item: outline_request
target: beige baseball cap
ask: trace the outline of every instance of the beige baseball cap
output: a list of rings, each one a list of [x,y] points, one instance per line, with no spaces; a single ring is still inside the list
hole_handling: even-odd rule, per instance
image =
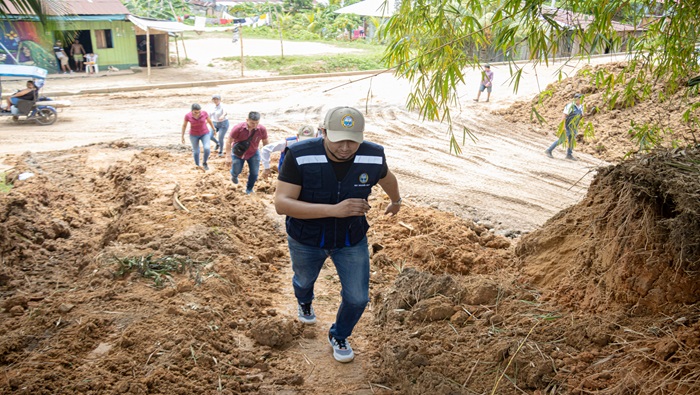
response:
[[[300,141],[316,137],[316,132],[313,127],[314,126],[308,125],[303,125],[299,130],[297,135],[298,137],[299,142]]]
[[[325,125],[328,141],[335,142],[350,140],[359,143],[363,143],[363,134],[365,126],[364,116],[356,109],[349,107],[337,107],[328,111],[323,124]]]

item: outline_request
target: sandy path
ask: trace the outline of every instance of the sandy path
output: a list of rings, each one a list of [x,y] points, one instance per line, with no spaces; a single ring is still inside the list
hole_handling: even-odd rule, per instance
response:
[[[540,225],[555,213],[579,200],[584,194],[592,178],[591,170],[603,163],[583,154],[578,162],[564,161],[560,152],[557,160],[548,159],[541,153],[554,138],[554,133],[544,136],[528,131],[525,126],[508,123],[491,114],[494,109],[506,107],[519,98],[526,100],[557,78],[557,70],[574,71],[573,67],[555,64],[527,71],[517,94],[508,85],[505,66],[493,65],[496,83],[491,103],[473,103],[480,72],[473,70],[467,73],[468,84],[462,88],[460,107],[452,109],[455,131],[466,125],[479,139],[475,142],[468,141],[461,156],[450,155],[445,125],[423,121],[413,112],[406,111],[405,100],[410,89],[408,83],[387,73],[372,78],[342,77],[223,85],[218,87],[158,90],[75,96],[70,98],[74,106],[63,111],[54,125],[42,127],[32,124],[15,124],[3,119],[0,135],[0,154],[67,149],[74,146],[106,141],[125,140],[138,146],[181,146],[185,156],[190,147],[179,145],[181,120],[192,102],[208,104],[211,93],[221,93],[232,117],[232,123],[242,121],[249,110],[261,111],[272,141],[293,134],[300,125],[307,123],[316,124],[329,108],[340,105],[354,106],[367,114],[367,139],[384,145],[389,164],[398,176],[408,204],[426,204],[470,218],[492,224],[498,231],[529,231]],[[94,87],[145,84],[143,72],[132,75],[48,80],[47,89],[59,90],[80,83]],[[205,77],[217,76],[216,72],[200,64],[196,67],[153,70],[153,82],[199,79],[203,70],[212,71]],[[216,171],[224,171],[223,161],[215,158],[212,162]],[[276,41],[263,39],[270,50]],[[210,45],[219,46],[221,38]]]
[[[203,38],[185,39],[185,49],[189,58],[201,65],[206,65],[216,58],[229,57],[240,57],[242,49],[244,56],[279,56],[283,53],[288,56],[297,55],[308,55],[359,52],[359,50],[348,48],[343,48],[327,44],[314,42],[301,42],[272,40],[243,38],[243,42],[234,42],[230,39],[224,38]],[[174,42],[171,42],[171,53],[175,54]],[[182,45],[178,47],[182,52]]]

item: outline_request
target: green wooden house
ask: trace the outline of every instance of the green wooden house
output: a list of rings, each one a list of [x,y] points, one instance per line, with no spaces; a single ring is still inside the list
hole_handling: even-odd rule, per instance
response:
[[[122,70],[139,64],[137,33],[134,26],[128,19],[129,11],[119,0],[73,0],[62,2],[64,8],[60,15],[50,16],[52,27],[47,29],[39,22],[37,16],[22,14],[13,9],[6,15],[0,17],[0,63],[13,64],[28,64],[46,68],[51,74],[61,71],[53,48],[59,38],[66,54],[70,54],[71,47],[76,40],[81,44],[87,53],[97,53],[99,66],[102,71],[110,65]],[[71,70],[77,70],[77,62],[71,57],[70,64]]]

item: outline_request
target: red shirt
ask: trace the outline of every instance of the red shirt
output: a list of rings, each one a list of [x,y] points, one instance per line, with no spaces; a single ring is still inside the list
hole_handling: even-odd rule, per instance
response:
[[[249,137],[251,132],[256,132],[250,142],[250,145],[248,149],[240,159],[250,159],[258,150],[260,141],[268,138],[267,131],[265,127],[259,124],[253,131],[249,131],[247,127],[247,122],[243,122],[234,126],[231,131],[230,137],[234,144],[237,142],[244,141]]]
[[[193,136],[200,136],[208,134],[209,130],[207,126],[208,113],[205,111],[201,111],[199,118],[194,117],[191,112],[185,115],[185,121],[189,121],[191,126],[189,134]]]

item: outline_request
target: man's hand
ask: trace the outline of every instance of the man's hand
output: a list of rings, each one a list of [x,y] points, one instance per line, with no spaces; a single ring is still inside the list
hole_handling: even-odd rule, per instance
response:
[[[364,199],[358,198],[350,198],[352,199],[347,199],[335,205],[334,209],[336,211],[333,216],[337,218],[343,218],[353,216],[360,216],[364,215],[368,212],[371,207],[368,202]]]
[[[181,144],[185,144],[185,140],[184,135],[182,135],[181,140]]]
[[[389,214],[392,216],[396,215],[399,211],[401,207],[401,204],[396,204],[392,202],[387,206],[387,207],[385,211],[385,215]]]
[[[268,168],[269,169],[264,169],[262,173],[262,177],[265,179],[269,178],[271,174],[271,170]]]

